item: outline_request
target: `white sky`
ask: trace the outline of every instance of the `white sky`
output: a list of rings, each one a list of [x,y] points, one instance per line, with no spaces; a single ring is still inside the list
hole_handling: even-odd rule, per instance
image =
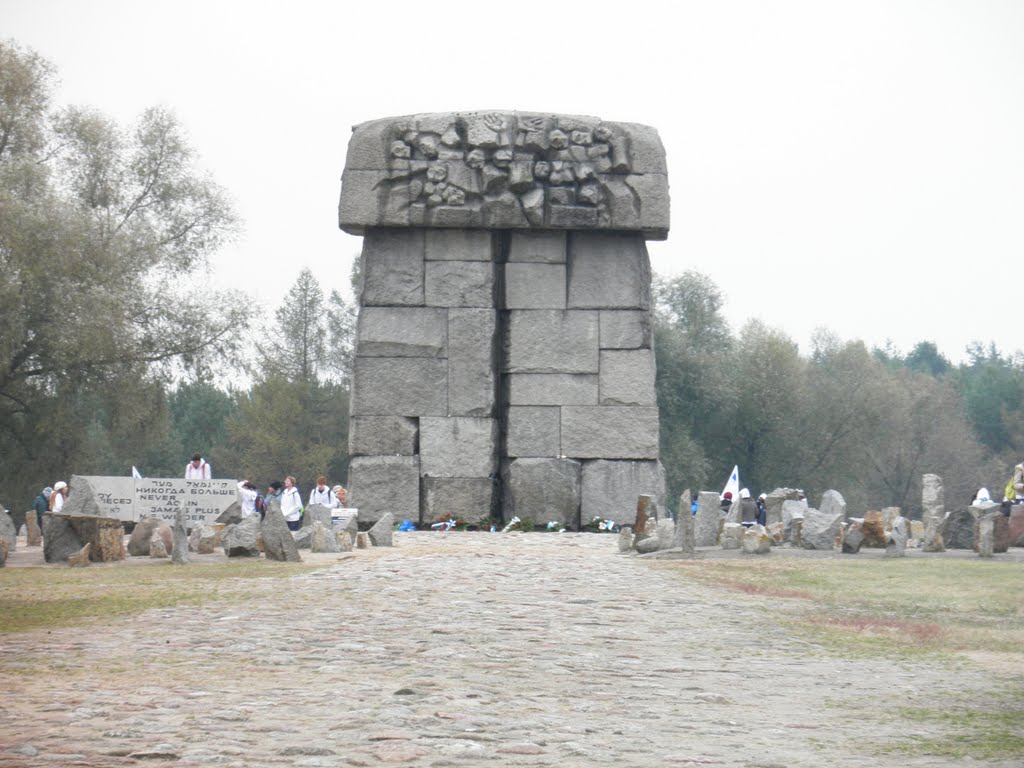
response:
[[[956,361],[970,340],[993,341],[1006,353],[1024,346],[1014,326],[1022,299],[1001,297],[1019,278],[1024,250],[1024,2],[973,0],[852,0],[848,2],[526,2],[355,2],[292,2],[63,0],[0,0],[0,35],[36,49],[60,69],[59,103],[90,104],[128,124],[147,106],[165,103],[177,112],[214,177],[232,193],[246,226],[242,238],[213,258],[214,284],[239,287],[274,306],[303,266],[309,266],[327,288],[347,289],[349,267],[361,241],[337,230],[339,182],[351,125],[375,118],[425,112],[496,109],[574,113],[654,125],[667,149],[673,225],[667,242],[649,244],[655,271],[666,276],[691,268],[708,274],[726,294],[726,314],[736,331],[751,316],[788,333],[806,353],[813,329],[825,326],[842,337],[909,351],[919,340],[931,340]]]

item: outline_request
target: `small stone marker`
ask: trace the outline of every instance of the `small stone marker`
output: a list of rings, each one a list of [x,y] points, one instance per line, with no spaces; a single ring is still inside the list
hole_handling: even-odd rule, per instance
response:
[[[901,516],[897,516],[893,521],[892,528],[888,533],[885,557],[904,557],[906,552],[906,547],[909,536],[909,524],[907,520]]]
[[[44,558],[47,563],[65,562],[72,556],[80,551],[84,543],[65,515],[46,514],[44,518]]]
[[[186,528],[186,512],[184,508],[179,506],[175,514],[175,522],[173,528],[173,538],[172,561],[175,565],[187,565],[189,562],[189,553],[188,536]]]
[[[26,540],[27,546],[41,546],[42,542],[42,534],[40,526],[40,521],[37,520],[37,513],[34,509],[26,512]]]
[[[310,548],[313,553],[336,553],[341,551],[336,536],[330,527],[325,526],[321,520],[316,520],[310,527],[312,532],[311,535]]]
[[[150,540],[149,556],[152,558],[161,559],[166,559],[169,555],[166,545],[163,538],[159,536],[153,536]]]
[[[389,512],[383,514],[377,522],[371,527],[367,533],[370,542],[376,547],[389,547],[393,546],[393,537],[394,515]]]
[[[698,509],[695,524],[695,546],[700,547],[714,546],[718,544],[721,527],[720,501],[718,492],[701,491],[698,496]]]
[[[356,536],[355,545],[357,549],[367,549],[370,545],[370,541],[368,536],[366,532],[358,532]]]
[[[260,553],[260,539],[261,521],[259,515],[250,515],[237,524],[227,526],[222,533],[222,546],[227,557],[258,557]]]
[[[624,526],[620,528],[618,539],[618,551],[621,553],[632,551],[634,545],[632,528],[629,526]]]
[[[0,505],[0,537],[6,541],[9,553],[15,551],[17,540],[17,530],[12,518],[4,508]]]
[[[300,562],[301,558],[294,538],[284,519],[278,499],[274,498],[269,504],[261,527],[265,555],[268,560],[291,562]],[[259,517],[255,515],[250,517]]]
[[[81,550],[69,557],[67,561],[68,566],[73,567],[84,567],[90,565],[90,555],[91,543],[86,543]]]
[[[772,542],[765,527],[755,523],[742,533],[741,550],[744,554],[753,554],[762,555],[770,553]]]

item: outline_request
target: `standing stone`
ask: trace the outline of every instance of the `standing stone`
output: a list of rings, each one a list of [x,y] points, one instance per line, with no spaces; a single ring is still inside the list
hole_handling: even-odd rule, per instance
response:
[[[990,539],[992,543],[984,546],[990,546],[993,553],[1004,553],[1008,551],[1009,545],[1009,527],[1008,518],[999,510],[988,512],[980,517],[977,524],[976,540],[978,541],[977,548],[981,551],[982,522],[988,519],[985,528],[991,527]]]
[[[84,543],[65,515],[47,514],[44,518],[44,558],[47,563],[65,562],[73,555],[81,551]]]
[[[701,491],[698,495],[698,508],[695,523],[695,547],[701,547],[716,546],[718,543],[721,526],[720,501],[718,492]]]
[[[186,565],[190,562],[189,553],[188,533],[186,528],[187,514],[185,508],[179,506],[175,513],[175,522],[173,528],[173,546],[171,558],[174,565]]]
[[[658,461],[626,461],[593,460],[583,462],[581,496],[581,524],[596,518],[610,520],[621,525],[634,523],[637,498],[641,493],[651,495],[659,505],[663,502],[665,483],[663,466]]]
[[[823,494],[821,502],[819,506],[819,511],[826,516],[833,516],[838,515],[841,521],[846,521],[847,505],[844,498],[840,492],[830,489]]]
[[[945,552],[945,545],[939,528],[945,517],[943,482],[940,476],[933,474],[924,474],[922,478],[922,516],[925,527],[924,540],[924,552]]]
[[[766,528],[775,522],[784,523],[783,512],[783,503],[786,501],[798,501],[800,496],[799,492],[795,489],[785,488],[776,488],[770,493],[766,495],[765,503],[766,509]]]
[[[741,545],[741,541],[746,529],[740,523],[730,522],[724,522],[721,537],[721,545],[722,549],[739,549]]]
[[[842,513],[834,511],[829,515],[812,508],[807,508],[804,512],[804,519],[801,531],[802,546],[806,549],[825,550],[833,550],[842,522]]]
[[[26,512],[26,542],[27,546],[41,546],[42,542],[42,535],[40,523],[37,519],[37,513],[34,509]]]
[[[1008,518],[1008,544],[1015,547],[1024,546],[1024,505],[1018,505],[1011,506],[1010,514]]]
[[[862,527],[862,520],[854,519],[844,531],[841,547],[842,552],[848,554],[854,554],[858,553],[865,539]]]
[[[154,536],[150,539],[149,550],[149,558],[166,559],[169,555],[164,540],[158,536]]]
[[[806,500],[795,500],[785,499],[781,505],[781,518],[783,523],[785,540],[789,541],[795,546],[800,546],[801,538],[799,526],[802,526],[808,507]]]
[[[674,535],[672,545],[672,549],[679,549],[683,555],[692,557],[695,553],[695,529],[694,522],[695,518],[691,511],[690,492],[688,488],[683,494],[680,500],[679,510],[676,517]]]
[[[334,533],[340,552],[350,552],[353,550],[354,542],[354,536],[347,531],[341,530],[335,530]]]
[[[124,529],[122,521],[117,518],[102,516],[71,516],[67,519],[82,541],[91,543],[90,556],[94,562],[109,562],[127,559],[127,553],[124,543]]]
[[[370,545],[370,541],[367,532],[361,531],[357,533],[355,541],[355,545],[357,549],[367,549]]]
[[[394,517],[390,514],[385,514],[371,527],[367,533],[370,542],[376,547],[389,547],[393,546],[393,537]]]
[[[887,531],[891,526],[891,522],[887,528],[882,511],[867,511],[865,515],[861,528],[864,537],[863,546],[882,548],[886,546],[887,536]]]
[[[7,544],[9,553],[15,551],[17,540],[17,530],[14,522],[8,512],[0,505],[0,536]]]
[[[302,527],[307,527],[311,526],[316,522],[320,522],[325,528],[330,529],[333,524],[331,509],[321,504],[312,504],[304,508],[302,520]]]
[[[81,549],[81,550],[68,557],[67,562],[68,566],[73,567],[84,567],[90,565],[91,562],[90,557],[91,543],[87,542]]]
[[[990,512],[982,516],[978,521],[977,546],[977,550],[980,557],[987,558],[992,558],[995,550],[995,524],[998,517],[1001,517],[1001,513],[995,512]]]
[[[295,540],[282,514],[279,500],[274,497],[267,506],[266,513],[261,525],[261,529],[265,555],[268,560],[291,562],[300,562],[301,560]]]
[[[741,550],[744,554],[769,554],[771,550],[771,546],[772,542],[765,527],[757,524],[751,526],[742,533]]]
[[[206,525],[196,525],[189,536],[189,550],[201,554],[212,554],[221,544],[220,538],[222,533],[212,526]]]
[[[909,538],[909,521],[901,516],[897,516],[892,523],[892,527],[889,531],[887,537],[885,557],[901,557],[905,556],[907,542]]]
[[[336,553],[341,551],[337,537],[331,529],[318,520],[310,527],[311,531],[310,548],[312,553]]]
[[[979,505],[951,511],[942,522],[939,528],[939,532],[947,549],[962,549],[973,550],[975,546],[975,530],[978,518],[992,509],[998,509],[999,505],[994,502],[983,506]]]
[[[657,521],[657,525],[656,532],[654,536],[658,543],[658,550],[666,550],[672,548],[675,531],[675,523],[669,518],[662,518]]]
[[[8,545],[5,539],[0,538],[0,567],[5,567],[6,561],[8,554]]]
[[[236,524],[227,525],[222,533],[221,541],[226,557],[258,557],[260,553],[261,527],[261,521],[259,515],[250,515]]]
[[[643,494],[638,497],[636,505],[636,513],[633,528],[635,532],[635,546],[648,537],[647,527],[650,516],[649,514],[651,505],[653,501],[653,497],[647,494]]]
[[[618,549],[620,553],[628,552],[632,550],[634,545],[634,540],[632,528],[629,526],[624,526],[620,528],[618,538]]]

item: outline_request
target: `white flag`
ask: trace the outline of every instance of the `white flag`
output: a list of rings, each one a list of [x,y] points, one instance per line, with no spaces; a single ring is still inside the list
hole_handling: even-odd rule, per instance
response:
[[[134,465],[132,467],[132,477],[135,479],[142,479],[142,476]]]
[[[732,499],[735,500],[739,497],[739,488],[738,465],[735,465],[731,474],[723,490],[722,494],[723,498],[726,492],[732,492]]]

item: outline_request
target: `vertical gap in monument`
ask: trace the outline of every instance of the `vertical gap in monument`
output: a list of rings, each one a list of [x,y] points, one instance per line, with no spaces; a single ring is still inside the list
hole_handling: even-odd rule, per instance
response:
[[[494,491],[492,503],[492,518],[507,523],[505,513],[505,496],[503,484],[504,465],[507,461],[508,391],[508,377],[504,374],[507,369],[508,337],[507,332],[509,312],[506,307],[505,266],[508,260],[511,239],[508,231],[498,230],[493,233],[492,252],[495,264],[495,273],[496,343],[497,347],[495,364],[496,388],[495,406],[499,429],[498,444],[498,455],[495,462]]]

